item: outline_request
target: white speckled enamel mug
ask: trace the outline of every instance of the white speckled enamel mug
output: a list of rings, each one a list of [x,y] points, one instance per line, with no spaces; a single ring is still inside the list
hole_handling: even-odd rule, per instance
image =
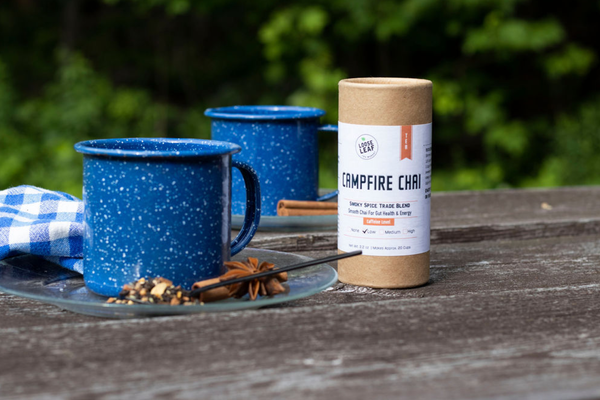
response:
[[[212,139],[236,143],[244,150],[233,158],[248,163],[256,170],[260,180],[262,197],[262,215],[273,216],[277,215],[277,204],[279,200],[315,200],[320,201],[330,199],[337,195],[337,191],[318,198],[318,140],[317,135],[319,131],[337,132],[337,125],[320,125],[320,117],[324,115],[325,111],[315,108],[288,106],[233,106],[205,110],[205,114],[212,119],[211,133]],[[232,210],[234,215],[244,215],[246,198],[241,174],[234,171],[233,177]]]
[[[240,147],[232,143],[194,139],[131,138],[95,140],[75,144],[75,149],[84,154],[84,177],[83,190],[84,212],[84,280],[89,289],[101,295],[116,296],[124,285],[144,277],[164,277],[189,290],[194,282],[222,274],[223,262],[244,248],[254,235],[260,219],[260,189],[256,173],[246,164],[232,160],[232,154],[241,151]],[[248,200],[244,226],[236,238],[230,243],[231,221],[231,178],[232,166],[236,167],[244,177]]]

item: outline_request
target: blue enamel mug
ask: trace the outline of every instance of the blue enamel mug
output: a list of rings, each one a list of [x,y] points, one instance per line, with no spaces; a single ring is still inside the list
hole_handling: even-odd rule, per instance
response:
[[[105,296],[117,296],[123,285],[144,277],[164,277],[185,288],[190,288],[194,282],[218,276],[223,272],[223,262],[246,247],[256,231],[260,218],[260,189],[258,177],[251,167],[242,162],[232,160],[232,155],[240,151],[240,146],[232,143],[194,139],[139,138],[93,140],[77,143],[74,148],[84,155],[83,164],[84,240],[83,259],[84,281],[90,290]],[[231,243],[231,178],[232,166],[239,170],[244,180],[248,199],[243,227],[236,238]]]
[[[320,125],[320,117],[324,115],[325,111],[315,108],[288,106],[232,106],[205,110],[205,115],[211,117],[211,139],[237,143],[244,150],[233,158],[248,163],[257,171],[260,180],[262,196],[262,215],[271,216],[277,215],[277,204],[279,200],[326,200],[337,196],[337,191],[318,198],[318,131],[337,132],[337,125]],[[236,215],[245,215],[245,194],[243,190],[242,176],[234,171],[233,177],[232,212]]]

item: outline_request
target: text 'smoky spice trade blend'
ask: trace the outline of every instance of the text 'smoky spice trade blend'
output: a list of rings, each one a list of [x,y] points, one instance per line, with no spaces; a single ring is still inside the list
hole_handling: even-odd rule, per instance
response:
[[[346,283],[377,288],[405,288],[425,284],[429,278],[431,168],[432,146],[432,84],[429,80],[397,78],[354,78],[340,81],[339,86],[338,248],[341,253],[362,249],[363,255],[342,260],[338,264],[339,280]]]

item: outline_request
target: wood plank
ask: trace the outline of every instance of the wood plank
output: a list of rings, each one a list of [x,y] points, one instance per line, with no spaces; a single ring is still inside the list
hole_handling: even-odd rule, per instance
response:
[[[385,300],[456,295],[467,293],[477,293],[528,290],[538,290],[561,287],[576,287],[588,285],[600,276],[600,249],[597,245],[600,236],[586,236],[522,241],[499,241],[491,243],[464,243],[432,246],[431,259],[431,275],[428,284],[421,287],[404,290],[374,289],[338,283],[326,291],[308,298],[282,304],[281,308],[378,301]],[[64,311],[36,301],[0,293],[0,311],[2,327],[26,327],[44,325],[52,323],[69,323],[101,320]],[[336,251],[313,251],[299,253],[314,259],[331,255]],[[330,264],[336,268],[336,262]]]
[[[491,243],[464,243],[432,246],[431,261],[431,276],[427,285],[407,290],[372,289],[339,283],[324,292],[308,298],[282,304],[281,308],[378,301],[385,300],[456,295],[467,293],[477,293],[545,289],[549,288],[586,286],[600,275],[600,250],[597,245],[600,237],[587,236],[523,241],[499,241]],[[22,298],[0,293],[0,327],[23,327],[44,326],[55,323],[98,322],[99,319],[63,311],[53,306]],[[313,251],[300,253],[315,259],[336,253],[336,251]]]
[[[16,395],[76,396],[80,398],[109,396],[143,398],[154,397],[209,398],[222,396],[316,398],[360,398],[367,396],[413,398],[472,398],[505,396],[537,398],[576,397],[600,393],[600,333],[595,321],[600,311],[600,303],[589,300],[600,294],[594,287],[580,290],[518,294],[506,293],[441,297],[435,301],[424,298],[290,309],[275,309],[252,312],[132,321],[61,325],[26,329],[0,329],[0,335],[8,339],[0,341],[0,353],[5,361],[0,368],[0,390],[4,397]]]
[[[85,398],[94,397],[272,397],[348,398],[377,397],[468,399],[486,397],[573,398],[600,396],[600,326],[596,323],[600,313],[600,250],[600,235],[546,239],[437,245],[432,248],[432,279],[429,285],[410,290],[373,290],[342,285],[314,297],[275,308],[253,311],[125,321],[74,321],[22,327],[0,327],[0,385],[0,398],[36,396]]]
[[[433,245],[431,251],[430,279],[427,284],[418,288],[394,290],[390,289],[373,289],[340,283],[320,294],[294,302],[294,306],[309,306],[327,304],[336,304],[418,298],[433,298],[443,296],[460,296],[470,293],[486,294],[491,293],[576,289],[596,285],[600,288],[600,236],[589,236],[511,241],[480,242]],[[307,252],[302,254],[315,258],[336,253],[335,252]]]
[[[436,244],[511,239],[530,239],[563,236],[580,236],[600,233],[600,204],[597,200],[600,195],[600,187],[577,187],[571,188],[501,190],[462,192],[432,193],[432,208],[431,243]],[[330,250],[337,249],[337,232],[333,231],[292,233],[276,232],[259,232],[251,243],[252,247],[294,252],[315,250]]]

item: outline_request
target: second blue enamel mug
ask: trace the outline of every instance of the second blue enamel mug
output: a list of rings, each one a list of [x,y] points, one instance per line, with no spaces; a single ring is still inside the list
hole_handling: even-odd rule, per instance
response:
[[[288,106],[232,106],[205,110],[205,114],[212,119],[211,131],[212,139],[236,143],[244,150],[233,158],[248,163],[256,170],[260,180],[262,203],[262,215],[271,216],[277,215],[277,204],[279,200],[325,200],[336,196],[336,192],[318,198],[318,131],[337,132],[337,125],[320,125],[320,117],[324,115],[325,111],[315,108]],[[232,212],[236,215],[244,215],[246,198],[241,174],[234,171],[232,182]]]
[[[232,161],[232,155],[242,150],[237,144],[195,139],[145,138],[91,140],[76,144],[75,149],[84,155],[83,197],[84,205],[84,280],[89,289],[101,295],[116,296],[123,286],[144,277],[164,277],[187,289],[196,281],[215,277],[223,273],[223,262],[246,246],[254,235],[260,219],[260,190],[257,175],[250,166],[238,161]],[[230,242],[231,222],[231,167],[237,167],[244,179],[248,201],[244,225],[236,238]]]

